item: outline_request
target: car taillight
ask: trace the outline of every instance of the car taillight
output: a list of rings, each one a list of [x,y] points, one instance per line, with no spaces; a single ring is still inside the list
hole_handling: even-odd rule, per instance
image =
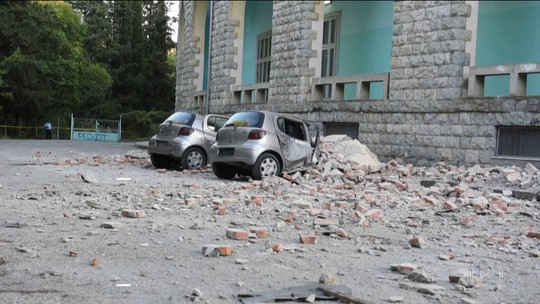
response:
[[[262,130],[251,130],[248,135],[248,139],[251,139],[256,140],[261,139],[266,135],[266,131]]]
[[[181,136],[179,135],[183,136],[187,136],[193,133],[194,131],[194,129],[189,127],[183,127],[179,130],[178,135]]]

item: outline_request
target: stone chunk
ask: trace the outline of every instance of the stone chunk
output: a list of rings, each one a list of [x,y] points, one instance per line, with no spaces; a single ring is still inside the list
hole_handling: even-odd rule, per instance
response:
[[[122,228],[123,225],[121,223],[115,222],[105,222],[101,224],[102,229],[103,228],[112,229],[117,229]]]
[[[334,217],[324,218],[326,217],[318,217],[314,219],[313,224],[316,225],[323,227],[330,226],[338,226],[339,224],[339,219]]]
[[[412,281],[414,282],[425,283],[432,283],[436,281],[424,271],[420,271],[416,270],[407,275],[407,278]]]
[[[145,215],[145,211],[139,210],[122,210],[121,214],[123,217],[134,218],[143,218],[147,215]]]
[[[409,244],[413,247],[419,248],[423,248],[426,246],[426,242],[424,238],[421,236],[414,236],[413,238],[409,240]]]
[[[322,274],[319,278],[319,283],[325,284],[328,285],[335,285],[339,283],[339,280],[337,275],[333,273],[324,273],[326,274]]]
[[[397,272],[403,274],[407,274],[412,272],[416,270],[417,268],[417,266],[409,263],[404,263],[400,264],[392,264],[390,267],[391,271]]]

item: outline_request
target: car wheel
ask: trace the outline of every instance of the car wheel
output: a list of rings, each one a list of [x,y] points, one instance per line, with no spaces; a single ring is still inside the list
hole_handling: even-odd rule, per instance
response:
[[[234,168],[226,164],[220,163],[215,163],[211,165],[214,173],[218,178],[225,179],[231,179],[235,177],[237,172]]]
[[[181,158],[181,166],[185,169],[198,169],[206,165],[206,157],[204,153],[200,148],[194,147],[189,147],[183,154]]]
[[[265,177],[273,176],[279,174],[281,171],[279,162],[277,158],[273,155],[269,153],[264,153],[260,155],[252,169],[252,175],[254,179],[259,180]]]
[[[170,161],[169,161],[168,157],[157,154],[151,154],[150,157],[152,165],[156,168],[159,169],[167,168],[168,165],[170,165]]]

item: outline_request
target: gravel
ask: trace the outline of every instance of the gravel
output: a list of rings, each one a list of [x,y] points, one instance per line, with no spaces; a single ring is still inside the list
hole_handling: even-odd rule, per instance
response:
[[[371,303],[536,303],[539,296],[540,205],[537,199],[540,175],[533,167],[457,167],[442,163],[428,169],[392,161],[375,166],[358,164],[340,157],[351,151],[333,151],[331,146],[322,145],[322,163],[305,171],[258,181],[242,177],[232,180],[219,180],[208,167],[198,171],[156,170],[151,166],[146,150],[136,144],[45,140],[35,141],[0,140],[0,303],[240,303],[238,295],[277,290],[323,282],[348,286],[355,297]]]

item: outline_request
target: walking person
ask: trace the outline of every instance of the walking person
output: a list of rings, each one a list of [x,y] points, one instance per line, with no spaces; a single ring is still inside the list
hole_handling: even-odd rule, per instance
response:
[[[50,121],[47,121],[44,126],[45,130],[46,139],[50,140],[52,137],[52,123],[51,125]]]

